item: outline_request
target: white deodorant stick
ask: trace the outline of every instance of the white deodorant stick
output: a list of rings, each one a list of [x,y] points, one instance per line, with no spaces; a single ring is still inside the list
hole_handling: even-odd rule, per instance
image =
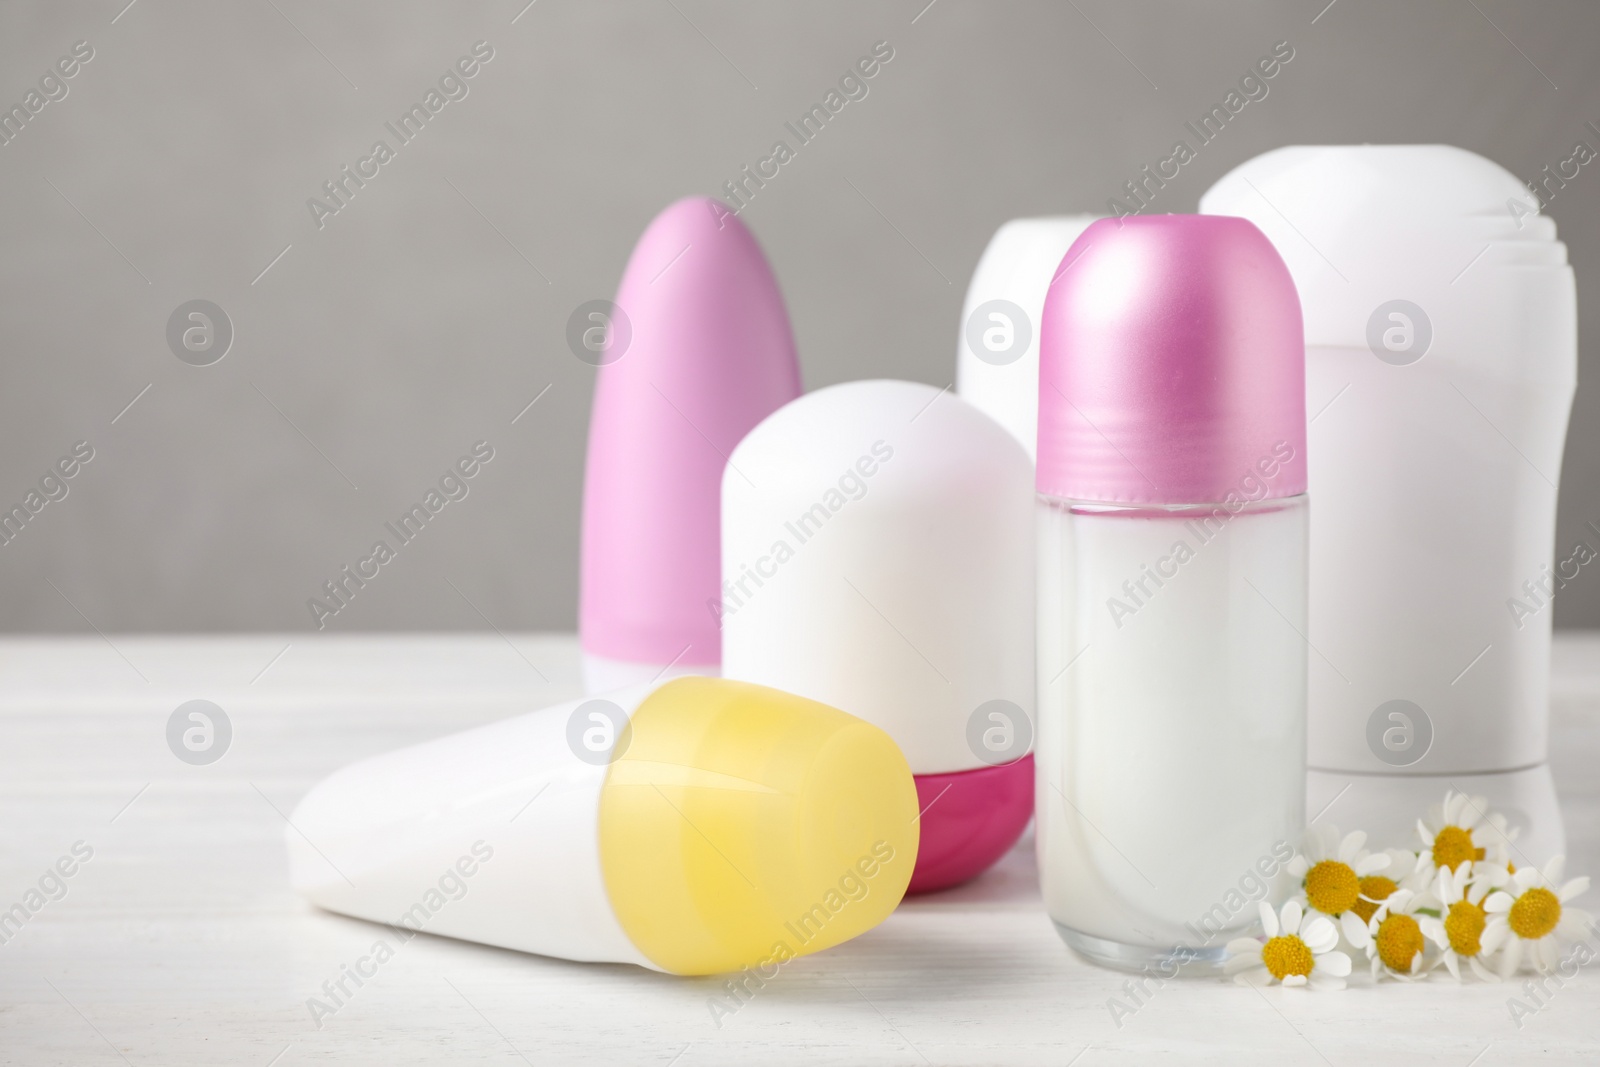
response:
[[[1050,285],[1071,262],[1063,263],[1067,250],[1097,216],[1079,215],[1012,219],[1004,224],[992,236],[972,276],[963,307],[957,355],[957,393],[1008,429],[1032,458],[1036,453],[1041,314]]]
[[[906,754],[919,792],[921,845],[910,891],[933,890],[972,878],[997,860],[1019,836],[1031,814],[1034,627],[1032,466],[1021,446],[999,424],[958,397],[925,384],[879,380],[834,385],[791,402],[760,423],[733,452],[723,480],[723,590],[712,609],[721,616],[725,675],[791,691],[847,711],[885,729]]]
[[[292,884],[322,908],[413,932],[426,932],[572,960],[628,963],[677,974],[707,974],[775,964],[840,943],[875,926],[900,903],[916,859],[918,804],[905,759],[884,731],[829,706],[759,686],[713,678],[681,677],[536,711],[354,763],[315,785],[294,811],[286,831]]]
[[[1565,247],[1532,193],[1510,172],[1476,154],[1442,144],[1285,147],[1248,161],[1220,180],[1201,200],[1202,211],[1251,218],[1275,243],[1293,276],[1304,310],[1311,509],[1309,640],[1318,653],[1310,659],[1308,810],[1339,826],[1361,826],[1378,841],[1419,847],[1413,818],[1450,789],[1480,795],[1520,833],[1512,859],[1521,867],[1565,852],[1561,817],[1547,761],[1552,601],[1596,552],[1592,535],[1554,545],[1557,491],[1577,369],[1575,287]]]

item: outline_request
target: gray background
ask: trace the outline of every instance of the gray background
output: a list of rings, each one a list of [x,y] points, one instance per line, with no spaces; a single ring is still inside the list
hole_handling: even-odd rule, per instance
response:
[[[0,102],[9,108],[80,38],[97,54],[0,156],[0,504],[12,505],[77,440],[88,439],[97,457],[0,555],[0,627],[14,631],[311,629],[306,602],[479,438],[492,442],[497,458],[327,629],[572,628],[584,439],[594,372],[566,350],[564,324],[579,302],[612,294],[633,241],[656,211],[681,194],[715,194],[880,39],[894,46],[895,58],[743,214],[772,259],[791,308],[808,388],[871,375],[950,383],[964,286],[991,232],[1012,216],[1102,210],[1107,199],[1282,39],[1297,55],[1255,102],[1164,191],[1156,210],[1189,211],[1216,177],[1247,157],[1285,143],[1449,142],[1487,155],[1526,179],[1600,137],[1600,4],[1424,2],[1010,3],[963,0],[762,4],[695,0],[443,4],[109,1],[0,6]],[[496,58],[320,232],[305,203],[480,38]],[[1600,516],[1600,395],[1587,383],[1578,393],[1562,482],[1561,542]],[[1600,161],[1587,167],[1551,205],[1577,272],[1587,337],[1600,301]],[[221,304],[237,330],[231,353],[210,368],[181,364],[164,342],[168,315],[194,297]],[[1558,625],[1600,626],[1600,580],[1587,573],[1557,598]]]

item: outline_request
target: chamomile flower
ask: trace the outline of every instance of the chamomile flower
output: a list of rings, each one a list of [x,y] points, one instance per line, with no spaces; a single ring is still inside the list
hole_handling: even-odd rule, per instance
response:
[[[1508,832],[1504,815],[1489,812],[1486,797],[1475,797],[1449,790],[1443,803],[1431,807],[1426,817],[1416,823],[1423,848],[1418,858],[1418,870],[1430,885],[1440,869],[1456,870],[1463,861],[1507,863],[1508,846],[1516,832]]]
[[[1415,873],[1417,866],[1417,857],[1415,853],[1398,849],[1388,849],[1382,854],[1388,857],[1389,864],[1379,872],[1362,876],[1359,881],[1360,897],[1351,909],[1363,924],[1370,922],[1380,904],[1401,887],[1417,891],[1421,888],[1416,884]]]
[[[1474,974],[1483,981],[1498,981],[1498,977],[1485,963],[1503,938],[1486,938],[1488,915],[1484,907],[1485,898],[1508,877],[1504,868],[1492,864],[1464,861],[1453,871],[1447,868],[1439,870],[1434,892],[1439,904],[1440,917],[1424,916],[1418,920],[1425,935],[1440,947],[1444,964],[1454,978],[1461,980],[1461,961],[1465,960]]]
[[[1372,976],[1376,979],[1385,974],[1408,981],[1424,977],[1427,971],[1425,958],[1426,940],[1416,913],[1419,898],[1412,890],[1401,888],[1395,890],[1380,904],[1359,938],[1351,940],[1354,947],[1365,950],[1369,959]]]
[[[1264,943],[1254,938],[1240,938],[1227,943],[1229,958],[1224,969],[1242,984],[1262,985],[1277,981],[1286,987],[1303,986],[1318,989],[1343,989],[1352,967],[1349,957],[1336,949],[1340,935],[1332,921],[1325,916],[1305,913],[1299,901],[1290,900],[1277,913],[1265,900],[1259,903],[1261,923],[1267,939]]]
[[[1501,947],[1498,975],[1506,979],[1517,971],[1526,954],[1539,971],[1550,971],[1559,963],[1562,940],[1577,940],[1584,936],[1594,919],[1586,912],[1566,905],[1587,890],[1590,881],[1587,876],[1560,883],[1565,858],[1557,855],[1542,871],[1532,867],[1523,867],[1510,874],[1507,882],[1488,896],[1483,905],[1487,918],[1483,941],[1492,948]]]
[[[1386,870],[1391,862],[1386,854],[1372,854],[1363,849],[1367,835],[1361,831],[1353,831],[1341,839],[1335,826],[1325,825],[1308,830],[1305,848],[1291,859],[1286,868],[1292,876],[1301,879],[1305,902],[1310,909],[1337,920],[1347,942],[1355,946],[1359,932],[1365,930],[1367,919],[1356,910],[1362,895],[1362,879]]]

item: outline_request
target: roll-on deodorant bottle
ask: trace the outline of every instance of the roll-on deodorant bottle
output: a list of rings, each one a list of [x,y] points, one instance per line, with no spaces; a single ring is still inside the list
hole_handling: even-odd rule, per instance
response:
[[[721,475],[727,457],[750,427],[801,392],[798,365],[789,319],[776,280],[754,236],[717,200],[689,197],[672,204],[653,220],[631,255],[614,304],[583,305],[569,326],[569,345],[598,368],[589,434],[583,503],[579,627],[588,692],[598,692],[681,673],[715,674],[721,657],[718,629],[703,607],[720,586],[718,537]]]
[[[884,728],[905,752],[920,796],[920,849],[910,891],[936,890],[971,879],[1003,856],[1026,826],[1033,804],[1033,472],[1023,449],[999,424],[950,392],[920,383],[878,380],[845,383],[818,390],[782,408],[751,431],[730,459],[723,486],[723,590],[712,607],[722,620],[725,676],[781,688],[835,706]]]
[[[1296,293],[1285,265],[1260,230],[1240,218],[1157,216],[1102,220],[1089,227],[1068,254],[1078,260],[1053,286],[1043,312],[1038,450],[1038,709],[1036,814],[1040,873],[1046,908],[1065,942],[1094,962],[1121,968],[1204,969],[1258,914],[1239,889],[1287,861],[1304,822],[1307,544],[1303,335]]]
[[[629,963],[670,973],[697,975],[771,966],[839,943],[874,927],[899,904],[916,859],[918,804],[906,760],[884,731],[830,707],[763,687],[706,677],[684,677],[548,708],[357,762],[317,784],[297,806],[286,831],[292,882],[298,891],[325,909],[390,925],[403,940],[421,931],[565,959]]]
[[[1574,275],[1553,220],[1539,213],[1540,197],[1558,193],[1560,178],[1548,179],[1536,195],[1506,170],[1481,156],[1442,144],[1284,147],[1248,161],[1220,180],[1201,200],[1202,211],[1249,217],[1276,243],[1294,278],[1304,306],[1312,497],[1310,642],[1317,651],[1310,662],[1308,807],[1338,826],[1360,825],[1377,840],[1421,846],[1412,819],[1452,789],[1483,797],[1516,835],[1510,855],[1519,867],[1566,852],[1561,815],[1547,761],[1552,605],[1600,552],[1600,536],[1592,525],[1556,543],[1557,486],[1578,368]]]
[[[1064,266],[1071,267],[1064,254],[1096,216],[1080,215],[1012,219],[1001,226],[991,238],[972,276],[963,307],[957,355],[957,394],[1008,428],[1032,458],[1036,449],[1039,369],[1039,330],[1046,293]]]

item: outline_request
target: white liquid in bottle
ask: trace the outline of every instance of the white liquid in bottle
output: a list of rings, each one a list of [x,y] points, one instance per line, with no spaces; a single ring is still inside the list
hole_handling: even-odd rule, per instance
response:
[[[1078,952],[1100,962],[1137,969],[1189,947],[1196,959],[1219,959],[1221,946],[1256,920],[1255,900],[1267,894],[1304,825],[1307,503],[1305,496],[1251,503],[1234,513],[1220,506],[1115,508],[1039,499],[1039,702],[1037,841],[1047,909],[1063,938]]]

